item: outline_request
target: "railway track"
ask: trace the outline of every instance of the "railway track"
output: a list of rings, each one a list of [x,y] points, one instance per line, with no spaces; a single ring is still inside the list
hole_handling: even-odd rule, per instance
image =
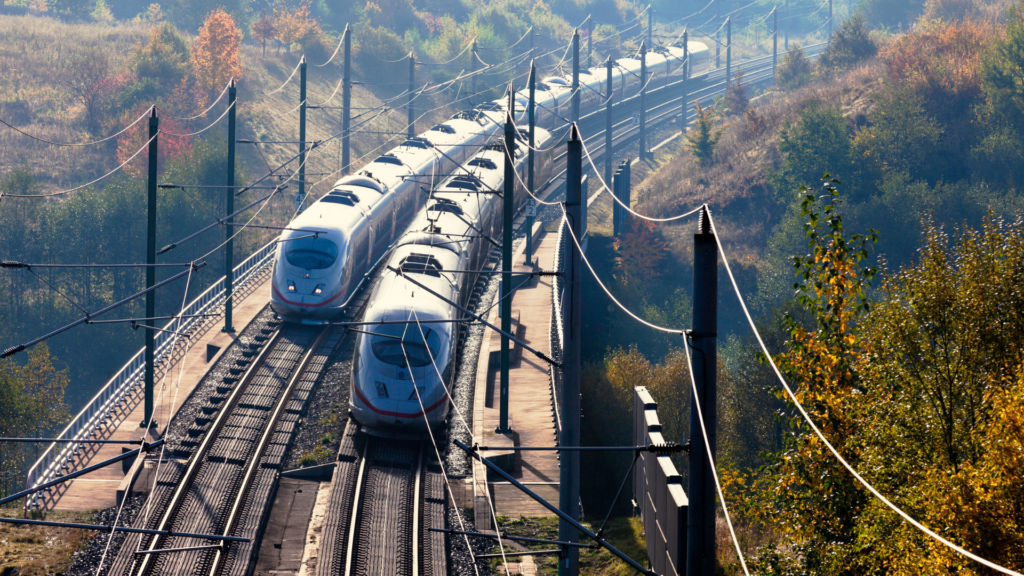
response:
[[[283,325],[278,319],[247,329],[236,343],[242,355],[216,383],[192,423],[175,423],[186,431],[170,441],[172,448],[164,455],[146,513],[134,524],[138,527],[249,538],[250,542],[223,546],[201,539],[170,536],[137,536],[126,539],[108,573],[119,575],[219,575],[246,576],[254,566],[267,516],[273,503],[282,466],[306,404],[327,367],[328,359],[346,337],[346,330],[330,326]],[[342,320],[352,320],[361,314],[373,284],[368,282]]]
[[[447,574],[444,535],[428,529],[445,527],[445,502],[442,473],[433,449],[422,441],[385,439],[361,433],[354,422],[349,421],[339,454],[316,572],[317,576],[346,575],[350,576],[363,575],[442,576]]]
[[[273,320],[248,337],[239,339],[243,358],[218,382],[201,411],[161,464],[149,512],[136,522],[136,526],[178,532],[218,534],[251,538],[251,542],[219,545],[201,539],[172,536],[136,536],[125,541],[109,573],[141,576],[197,574],[247,576],[255,564],[259,541],[276,491],[278,477],[305,403],[325,370],[329,356],[344,341],[346,331],[329,327],[285,326]],[[350,420],[342,440],[316,568],[317,576],[384,574],[438,576],[446,573],[445,536],[428,528],[445,528],[445,503],[443,477],[433,449],[419,441],[386,440],[361,434]],[[667,86],[651,92],[648,125],[652,128],[677,116],[678,86]],[[613,149],[620,149],[637,135],[629,117],[640,102],[633,97],[614,108]],[[593,154],[604,153],[604,110],[583,117],[580,124],[591,133]],[[724,91],[721,71],[714,71],[689,96],[690,101],[707,101]],[[746,73],[748,85],[771,78],[771,58],[749,61]],[[342,320],[356,320],[361,314],[373,286],[365,286]],[[558,176],[546,185],[543,196],[555,195],[559,190]]]

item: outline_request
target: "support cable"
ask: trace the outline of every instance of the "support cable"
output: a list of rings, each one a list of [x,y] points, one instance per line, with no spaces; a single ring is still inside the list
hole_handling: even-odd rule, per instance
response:
[[[0,118],[0,123],[21,134],[35,140],[51,145],[65,147],[80,147],[96,145],[113,139],[125,132],[137,124],[144,118],[148,117],[153,109],[153,105],[140,116],[130,124],[126,126],[116,133],[98,140],[82,143],[64,143],[47,140],[33,135],[23,131],[4,120]]]
[[[197,119],[206,115],[223,97],[227,92],[232,81],[228,81],[222,91],[214,101],[205,109],[201,112],[193,116],[187,117],[177,117],[156,105],[155,107],[160,110],[163,115],[178,121],[189,121]]]
[[[160,132],[171,137],[182,138],[186,138],[198,135],[210,129],[219,123],[235,106],[237,101],[230,104],[220,116],[209,125],[197,131],[184,134],[178,134],[162,130]]]
[[[291,81],[294,76],[298,71],[302,63],[300,59],[293,70],[290,75],[281,86],[274,90],[270,92],[264,94],[264,96],[269,96],[281,91]]]
[[[692,362],[689,349],[692,345],[687,340],[692,334],[684,334],[684,350],[686,354],[689,378],[692,386],[693,398],[692,406],[696,406],[704,444],[710,467],[715,483],[719,498],[735,549],[740,561],[744,574],[750,576],[741,548],[736,535],[718,475],[713,454],[708,439],[708,434],[702,412],[700,399],[694,375]]]
[[[636,321],[650,328],[663,332],[674,334],[685,334],[686,330],[660,326],[652,323],[640,317],[625,306],[613,295],[601,280],[586,257],[578,240],[572,232],[564,206],[560,206],[563,212],[563,222],[569,234],[580,253],[582,259],[598,284],[605,293],[619,308]]]
[[[740,291],[724,250],[713,219],[708,210],[708,219],[729,278],[742,310],[765,357],[787,394],[811,429],[833,455],[860,484],[883,503],[907,522],[928,536],[960,554],[996,571],[1012,576],[1024,576],[1020,573],[1001,566],[974,554],[939,535],[912,517],[885,497],[856,471],[827,439],[810,417],[779,369],[773,357],[767,348],[753,320]]]
[[[80,190],[101,181],[117,172],[132,161],[143,151],[160,135],[159,131],[130,157],[122,163],[107,173],[85,184],[70,189],[52,192],[48,192],[39,194],[16,194],[0,193],[0,200],[4,197],[25,198],[44,198],[58,196],[66,194]]]
[[[423,401],[419,393],[419,389],[414,376],[410,370],[410,375],[413,381],[413,387],[425,421],[426,427],[440,467],[443,475],[445,486],[453,503],[456,502],[450,484],[450,479],[446,470],[433,434]],[[472,559],[475,573],[480,574],[476,564],[476,557],[468,539],[468,535],[464,535],[467,551]],[[407,324],[400,340],[400,345],[408,367],[409,362],[405,345],[405,339],[409,325]],[[460,511],[456,509],[456,515],[459,519],[460,527],[463,532],[467,531]],[[445,390],[446,395],[448,395],[447,387],[439,373],[439,378],[442,386]],[[435,358],[427,345],[427,350],[433,363]],[[505,562],[506,573],[508,573],[507,561]],[[449,399],[454,407],[454,402],[449,395]],[[497,523],[494,529],[498,530]],[[471,430],[469,435],[473,436]],[[420,330],[422,335],[422,326]],[[414,312],[414,310],[409,311]]]

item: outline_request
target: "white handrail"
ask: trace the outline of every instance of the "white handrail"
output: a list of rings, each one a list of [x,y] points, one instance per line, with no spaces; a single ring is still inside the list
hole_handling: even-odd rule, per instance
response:
[[[72,420],[56,438],[66,440],[85,440],[110,419],[126,400],[130,400],[141,386],[145,365],[145,348],[139,350]],[[225,299],[225,278],[222,277],[188,305],[182,315],[196,317],[174,319],[167,323],[155,338],[155,362],[157,379],[163,376],[166,367],[173,363],[183,351],[179,346],[180,336],[197,332],[206,322],[217,322],[223,311],[212,317],[203,317],[198,315],[214,313],[223,306]],[[36,486],[60,476],[73,461],[76,443],[52,443],[29,469],[25,486]],[[233,269],[233,289],[236,295],[270,267],[275,256],[276,239],[262,247]],[[33,505],[38,504],[38,492],[30,499]],[[26,508],[30,502],[26,498]]]

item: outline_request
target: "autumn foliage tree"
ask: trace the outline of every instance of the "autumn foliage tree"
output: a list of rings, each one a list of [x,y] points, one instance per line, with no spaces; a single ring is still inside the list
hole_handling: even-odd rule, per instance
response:
[[[261,42],[263,56],[265,56],[266,50],[266,41],[274,38],[278,31],[275,23],[272,17],[266,14],[266,12],[261,12],[261,16],[257,21],[252,24],[251,28],[252,36]]]
[[[148,121],[143,119],[121,135],[117,141],[117,157],[119,164],[127,162],[123,171],[134,178],[143,178],[147,176],[148,166],[148,147],[149,135]],[[161,133],[158,142],[158,170],[162,171],[168,160],[187,155],[191,150],[191,143],[188,138],[176,137],[171,134],[183,134],[188,130],[168,115],[160,118]],[[149,106],[143,105],[125,113],[121,119],[122,125],[128,125],[148,110]]]
[[[192,47],[191,58],[192,71],[199,85],[208,92],[224,87],[231,78],[240,78],[243,72],[239,51],[241,37],[241,33],[231,16],[222,9],[216,9],[208,15]]]
[[[310,16],[310,4],[306,1],[293,11],[284,6],[275,8],[276,38],[288,47],[292,44],[299,44],[307,51],[314,46],[323,34],[319,22]]]

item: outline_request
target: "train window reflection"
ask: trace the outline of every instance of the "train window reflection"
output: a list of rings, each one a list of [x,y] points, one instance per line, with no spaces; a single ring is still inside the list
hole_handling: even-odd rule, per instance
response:
[[[416,368],[427,366],[432,362],[431,357],[436,358],[440,344],[440,339],[436,332],[428,328],[423,328],[422,336],[418,326],[414,323],[409,325],[401,324],[379,326],[376,331],[379,335],[373,337],[371,345],[374,356],[380,361],[390,365],[405,367],[408,356],[408,367]],[[424,342],[424,334],[427,340]]]
[[[285,254],[287,261],[293,266],[309,270],[326,268],[332,265],[337,259],[339,252],[338,246],[333,242],[323,237],[307,237],[288,242]]]

